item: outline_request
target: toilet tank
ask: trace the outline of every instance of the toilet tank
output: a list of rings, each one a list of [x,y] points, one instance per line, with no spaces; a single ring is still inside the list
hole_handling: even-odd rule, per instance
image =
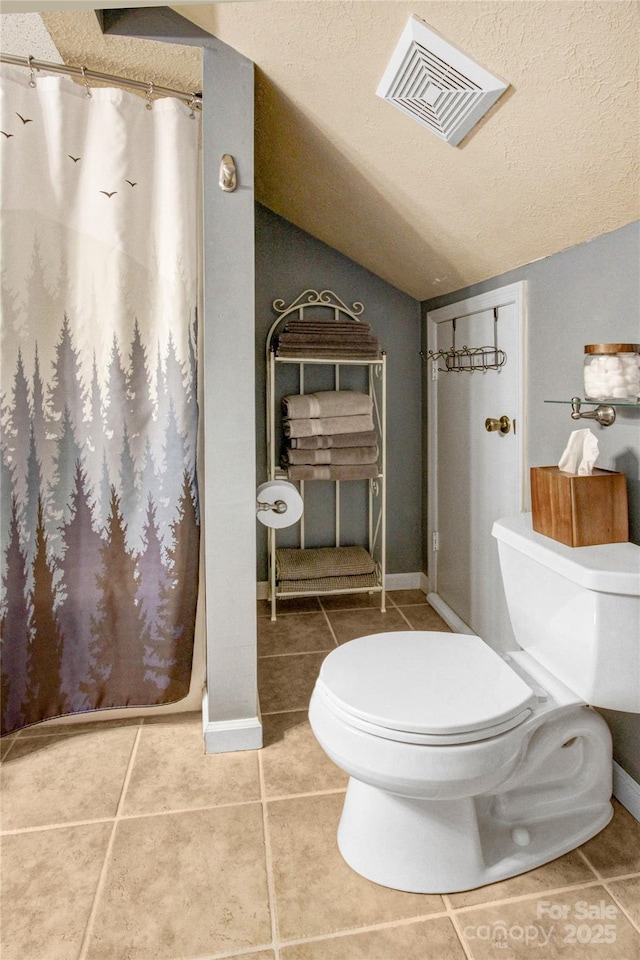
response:
[[[640,545],[622,543],[572,548],[532,531],[531,513],[495,521],[491,534],[497,539],[500,565],[507,605],[516,641],[520,647],[588,704],[603,708],[640,713]]]

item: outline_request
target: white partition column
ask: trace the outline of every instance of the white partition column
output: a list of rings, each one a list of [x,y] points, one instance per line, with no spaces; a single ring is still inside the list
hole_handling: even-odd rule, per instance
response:
[[[256,614],[255,423],[253,113],[253,64],[230,49],[203,49],[203,83],[204,269],[204,467],[205,483],[204,514],[207,646],[207,693],[204,703],[204,731],[206,751],[218,752],[262,747],[262,728],[258,717],[257,694]],[[218,182],[220,160],[227,153],[236,161],[238,186],[234,192],[223,192]]]
[[[201,416],[201,500],[206,614],[207,687],[203,702],[204,739],[206,752],[216,753],[262,747],[262,733],[257,700],[255,457],[255,369],[254,346],[255,309],[254,224],[254,64],[249,60],[168,7],[102,10],[99,17],[103,32],[201,47],[203,60],[202,172],[203,190],[203,300],[201,374],[203,390]],[[229,193],[220,188],[220,162],[225,153],[234,158],[237,174],[237,188]]]

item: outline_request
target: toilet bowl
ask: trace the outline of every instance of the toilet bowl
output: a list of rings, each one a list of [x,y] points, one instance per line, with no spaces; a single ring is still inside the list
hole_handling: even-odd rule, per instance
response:
[[[555,697],[504,660],[477,636],[415,631],[372,635],[342,645],[325,659],[311,700],[309,715],[313,731],[328,756],[351,776],[337,840],[341,853],[352,868],[375,883],[411,892],[440,893],[469,889],[518,874],[565,853],[597,833],[611,819],[611,740],[605,721],[570,692],[555,688]]]
[[[524,635],[526,649],[500,655],[478,636],[422,631],[391,632],[358,638],[332,651],[323,663],[310,703],[309,718],[314,734],[329,757],[350,776],[338,834],[338,848],[349,865],[368,880],[410,892],[445,893],[470,889],[522,873],[566,853],[599,832],[611,820],[611,739],[607,725],[584,698],[582,686],[605,697],[589,703],[640,710],[640,646],[637,629],[640,594],[640,548],[624,543],[611,561],[611,551],[584,554],[576,572],[576,555],[561,553],[569,549],[534,533],[526,516],[496,529],[509,609],[513,585],[519,600],[513,630]],[[594,578],[606,596],[592,608],[588,636],[566,628],[577,593],[594,593]],[[543,604],[551,619],[542,622],[543,637],[533,637],[515,627],[524,613],[522,593],[535,605]],[[626,664],[610,664],[608,673],[619,674],[617,685],[598,677],[594,668],[602,669],[609,645],[616,654],[624,653]],[[537,596],[538,567],[554,573],[545,580],[546,599]],[[624,607],[613,631],[601,614],[610,610]],[[566,683],[576,657],[577,689]],[[549,654],[554,670],[541,661],[540,651]],[[616,634],[631,629],[631,643]],[[603,563],[615,567],[608,581]]]

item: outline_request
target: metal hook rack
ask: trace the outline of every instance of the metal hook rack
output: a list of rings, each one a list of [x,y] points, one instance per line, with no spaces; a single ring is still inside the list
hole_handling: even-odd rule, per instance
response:
[[[461,348],[434,352],[429,350],[426,358],[421,350],[422,359],[437,361],[443,359],[445,363],[444,367],[438,366],[439,372],[468,372],[492,370],[499,370],[505,363],[507,358],[503,350],[489,346],[470,348],[465,345]]]
[[[420,350],[421,359],[437,362],[444,359],[445,367],[438,366],[438,372],[469,372],[493,370],[498,370],[505,364],[507,357],[505,352],[497,347],[497,335],[498,310],[494,307],[494,342],[493,346],[469,347],[465,344],[460,348],[456,348],[456,319],[452,319],[452,346],[448,350],[430,351],[426,355]]]

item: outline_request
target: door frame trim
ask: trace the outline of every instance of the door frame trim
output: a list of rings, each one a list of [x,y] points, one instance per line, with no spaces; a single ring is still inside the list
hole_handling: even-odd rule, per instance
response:
[[[516,360],[517,389],[516,432],[518,438],[517,453],[520,495],[520,511],[524,510],[527,498],[525,482],[526,440],[526,301],[527,281],[523,280],[475,295],[427,312],[427,350],[436,350],[437,325],[442,322],[509,305],[515,305],[519,333],[518,340],[520,345],[519,354]],[[437,556],[433,549],[433,533],[439,529],[438,504],[438,433],[437,424],[438,402],[437,379],[433,380],[429,368],[427,375],[427,528],[429,550],[428,575],[431,589],[437,597],[438,586]]]

